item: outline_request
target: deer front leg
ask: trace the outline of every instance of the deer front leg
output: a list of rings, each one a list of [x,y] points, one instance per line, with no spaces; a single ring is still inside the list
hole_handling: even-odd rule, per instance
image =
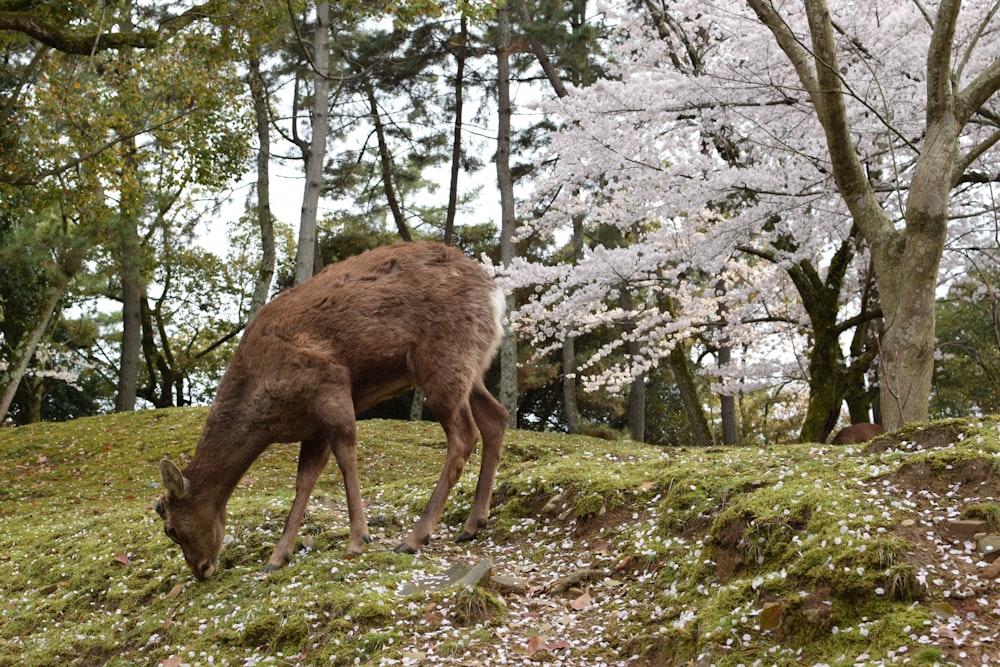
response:
[[[328,463],[330,455],[330,446],[323,439],[314,439],[301,442],[296,483],[296,494],[282,534],[265,566],[265,574],[277,569],[289,562],[295,542],[307,504],[319,476]]]
[[[333,450],[344,480],[350,527],[350,534],[348,550],[348,555],[360,555],[364,549],[364,545],[371,542],[362,500],[357,469],[356,444],[356,434],[353,426],[348,434],[341,434],[334,443]]]

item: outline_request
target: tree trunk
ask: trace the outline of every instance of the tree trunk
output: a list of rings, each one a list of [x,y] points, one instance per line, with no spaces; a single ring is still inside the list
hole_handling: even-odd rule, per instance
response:
[[[645,437],[645,376],[633,376],[630,384],[626,411],[627,427],[633,440],[643,442]],[[642,352],[642,345],[633,338],[635,326],[631,317],[624,323],[625,343],[625,351],[631,364]],[[631,314],[634,310],[634,299],[627,283],[623,283],[620,288],[619,302],[622,309],[626,312]]]
[[[0,398],[0,425],[5,421],[19,386],[50,322],[65,288],[65,283],[51,286],[47,291],[41,307],[37,312],[36,320],[12,351],[11,362],[7,369],[3,370],[4,389],[3,394]]]
[[[316,28],[313,59],[314,73],[314,92],[311,123],[312,131],[311,141],[305,155],[305,183],[296,256],[295,283],[300,284],[312,276],[315,270],[316,260],[318,203],[322,192],[326,146],[329,124],[329,49],[330,27],[329,14],[330,4],[326,2],[316,2]]]
[[[575,340],[573,336],[569,335],[564,339],[562,349],[562,373],[563,377],[562,384],[564,404],[564,409],[568,433],[577,434],[581,432],[581,418],[576,393],[576,375]]]
[[[892,430],[905,423],[927,420],[934,364],[936,291],[939,265],[946,239],[950,182],[939,175],[951,173],[957,152],[959,128],[951,115],[938,122],[929,124],[923,148],[915,169],[905,212],[906,228],[905,245],[901,253],[895,248],[879,247],[873,254],[884,317],[884,332],[882,336],[879,379],[882,418],[887,429]]]
[[[252,319],[258,310],[267,302],[275,269],[276,255],[273,221],[270,205],[269,172],[270,154],[269,112],[268,99],[260,69],[260,61],[256,58],[251,58],[249,64],[248,83],[254,105],[256,130],[259,144],[256,163],[257,171],[257,218],[261,236],[261,260],[247,319]]]
[[[393,178],[393,164],[376,98],[370,81],[366,80],[364,86],[369,105],[369,110],[375,131],[379,152],[383,189],[394,221],[401,239],[407,242],[412,241],[412,237],[407,225],[405,217],[397,196]]]
[[[630,385],[627,410],[627,423],[631,439],[640,442],[645,442],[645,411],[646,389],[644,376],[634,377]],[[635,349],[629,354],[639,352],[638,343],[630,342],[628,346]]]
[[[576,393],[577,385],[576,381],[577,369],[575,349],[575,337],[570,333],[565,338],[562,351],[562,366],[564,409],[566,416],[568,433],[575,434],[581,432],[581,418]],[[573,226],[572,247],[574,264],[582,258],[583,244],[583,225],[584,219],[582,215],[575,215],[572,221]]]
[[[884,427],[890,430],[909,422],[927,419],[935,344],[935,295],[939,266],[947,230],[949,193],[969,161],[978,155],[975,145],[960,161],[958,138],[966,121],[1000,88],[1000,61],[995,61],[986,72],[959,91],[952,64],[952,42],[961,7],[959,0],[944,0],[938,5],[926,59],[927,125],[906,204],[905,228],[900,232],[881,205],[856,151],[847,112],[832,23],[825,0],[804,0],[809,24],[809,44],[803,44],[768,0],[748,0],[748,4],[772,33],[794,67],[804,88],[809,94],[824,132],[836,186],[870,247],[884,316],[884,334],[880,340],[879,407]]]
[[[510,164],[511,125],[510,66],[511,31],[507,6],[504,2],[497,7],[497,52],[498,128],[496,165],[501,207],[501,265],[508,268],[515,255],[513,239],[515,224],[513,181]],[[511,428],[517,426],[517,354],[515,337],[508,331],[501,345],[500,356],[501,365],[500,402],[510,413],[508,424]],[[507,297],[507,311],[512,312],[515,307],[514,296],[511,292]]]
[[[118,231],[120,237],[118,246],[120,274],[122,285],[122,335],[115,412],[129,412],[135,409],[138,386],[138,374],[141,352],[141,310],[142,292],[140,267],[141,259],[141,247],[137,217],[141,206],[138,200],[139,176],[135,156],[136,147],[134,139],[122,143],[125,154],[122,179],[122,194],[119,209],[121,218]]]
[[[722,438],[723,444],[734,445],[738,443],[738,415],[735,396],[720,393],[720,415],[722,427]],[[718,310],[720,320],[719,325],[720,329],[726,325],[725,315],[727,306],[720,299],[725,293],[726,287],[724,278],[719,278],[715,285],[715,295],[720,298]],[[720,367],[726,366],[731,360],[731,348],[728,340],[722,340],[719,344],[717,355],[717,362]]]
[[[454,227],[457,213],[458,185],[462,154],[461,145],[462,139],[463,117],[464,72],[466,63],[468,35],[467,19],[463,11],[460,20],[460,30],[455,54],[456,62],[456,68],[454,90],[455,100],[454,105],[454,126],[447,210],[443,235],[443,242],[447,245],[453,245]]]
[[[687,349],[682,343],[678,342],[671,351],[669,357],[669,362],[688,420],[694,440],[692,444],[700,446],[708,446],[712,444],[711,432],[698,393],[697,387],[691,367]]]
[[[722,426],[722,438],[723,444],[730,445],[738,444],[738,430],[736,400],[734,395],[720,394],[720,415]],[[725,344],[718,349],[718,364],[722,366],[729,363],[731,359],[731,348]]]

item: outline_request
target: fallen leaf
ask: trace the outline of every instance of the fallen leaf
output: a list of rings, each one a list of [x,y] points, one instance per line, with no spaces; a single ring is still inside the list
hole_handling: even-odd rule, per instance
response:
[[[775,629],[780,625],[784,611],[783,605],[775,603],[765,606],[762,610],[759,617],[759,624],[762,631],[767,631]]]
[[[639,485],[638,490],[641,492],[647,492],[653,489],[656,485],[656,483],[652,481],[645,481]]]
[[[181,667],[182,663],[182,659],[177,656],[173,656],[160,663],[160,667]]]
[[[586,591],[571,602],[571,607],[577,611],[581,611],[592,605],[592,599],[588,592]]]
[[[569,649],[573,647],[567,640],[563,639],[561,640],[557,640],[547,643],[545,647],[549,650]]]
[[[528,642],[527,653],[529,657],[534,656],[539,651],[545,648],[545,639],[539,636],[535,635],[530,637]]]
[[[184,588],[183,584],[177,584],[166,594],[166,599],[171,600],[177,598]]]
[[[606,553],[610,546],[610,542],[605,539],[597,539],[592,542],[591,547],[591,551],[598,553]]]
[[[114,562],[121,565],[126,566],[130,563],[129,559],[126,553],[120,553],[114,557]]]

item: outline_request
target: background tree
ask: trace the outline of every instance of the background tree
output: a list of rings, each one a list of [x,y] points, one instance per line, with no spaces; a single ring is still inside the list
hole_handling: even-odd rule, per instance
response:
[[[674,344],[716,325],[720,304],[726,307],[726,323],[712,338],[737,342],[733,362],[708,371],[719,375],[724,392],[744,392],[785,383],[789,375],[807,378],[792,356],[775,351],[806,348],[810,340],[797,337],[793,323],[803,322],[804,308],[785,269],[808,262],[827,274],[829,258],[856,222],[873,255],[880,252],[845,195],[833,198],[832,157],[816,112],[829,113],[830,96],[802,96],[799,72],[789,63],[783,70],[761,54],[762,37],[774,38],[755,13],[723,10],[705,2],[646,4],[646,12],[660,12],[684,30],[653,33],[643,14],[622,12],[614,52],[613,76],[545,107],[565,122],[548,155],[551,172],[537,181],[548,216],[532,223],[529,233],[571,227],[573,217],[581,214],[622,229],[641,229],[639,241],[623,248],[592,248],[574,270],[543,271],[523,263],[514,267],[518,278],[548,287],[520,312],[520,321],[543,339],[591,329],[600,323],[640,318],[641,358],[616,366],[591,365],[591,384],[615,385],[668,355]],[[866,168],[859,176],[887,221],[922,187],[916,166],[935,148],[920,145],[922,122],[909,101],[924,93],[907,48],[943,38],[936,23],[912,8],[896,12],[894,7],[870,6],[860,13],[842,5],[833,20],[844,37],[836,42],[842,56],[840,83],[858,101],[848,104],[855,151]],[[992,30],[992,13],[971,9],[954,41],[965,45],[958,80],[973,80],[966,92],[979,110],[996,67],[978,36]],[[606,307],[607,293],[623,279],[678,299],[676,315],[651,307],[630,312]],[[971,150],[959,165],[995,158],[995,112],[965,110],[973,122],[960,125]],[[839,300],[839,323],[858,324],[857,310],[868,257],[855,255]],[[950,212],[969,224],[987,212],[968,177],[956,177]],[[749,246],[778,250],[769,266],[746,260],[737,250]],[[697,275],[725,277],[725,298],[692,281]],[[784,23],[808,30],[805,14],[793,13]],[[698,71],[677,66],[678,55],[699,61]],[[899,347],[886,351],[887,333],[879,339],[884,358],[897,358]],[[875,18],[899,32],[869,30]],[[704,36],[712,42],[705,49],[683,36]],[[877,240],[898,239],[900,251],[908,236],[892,232]],[[886,310],[883,279],[879,277],[878,293]],[[734,145],[744,154],[740,160],[729,159]],[[777,245],[784,235],[795,240],[792,246]],[[901,415],[902,397],[896,396],[894,414]],[[934,327],[927,321],[919,327],[923,335]],[[888,387],[880,381],[883,405]],[[596,352],[607,359],[611,349]]]

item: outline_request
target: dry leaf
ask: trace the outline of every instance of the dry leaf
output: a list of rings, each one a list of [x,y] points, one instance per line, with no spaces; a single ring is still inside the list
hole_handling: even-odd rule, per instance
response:
[[[638,490],[641,492],[647,492],[653,489],[656,485],[656,483],[652,481],[645,481],[639,485]]]
[[[120,553],[114,557],[114,562],[121,565],[126,566],[130,563],[129,558],[126,553]]]
[[[586,590],[582,595],[572,601],[570,606],[577,611],[581,611],[592,605],[592,598]]]
[[[591,544],[591,551],[598,553],[606,553],[610,546],[610,542],[605,539],[595,539]]]
[[[780,625],[784,611],[783,605],[779,604],[771,604],[763,608],[759,616],[759,624],[762,631],[767,631],[775,629]]]
[[[545,648],[545,639],[536,635],[529,638],[527,650],[527,655],[530,657],[535,655],[539,651]]]
[[[177,584],[166,594],[166,599],[172,600],[178,597],[183,590],[184,587],[183,584]]]
[[[572,646],[567,640],[561,639],[550,642],[546,644],[546,648],[550,650],[570,649]]]

